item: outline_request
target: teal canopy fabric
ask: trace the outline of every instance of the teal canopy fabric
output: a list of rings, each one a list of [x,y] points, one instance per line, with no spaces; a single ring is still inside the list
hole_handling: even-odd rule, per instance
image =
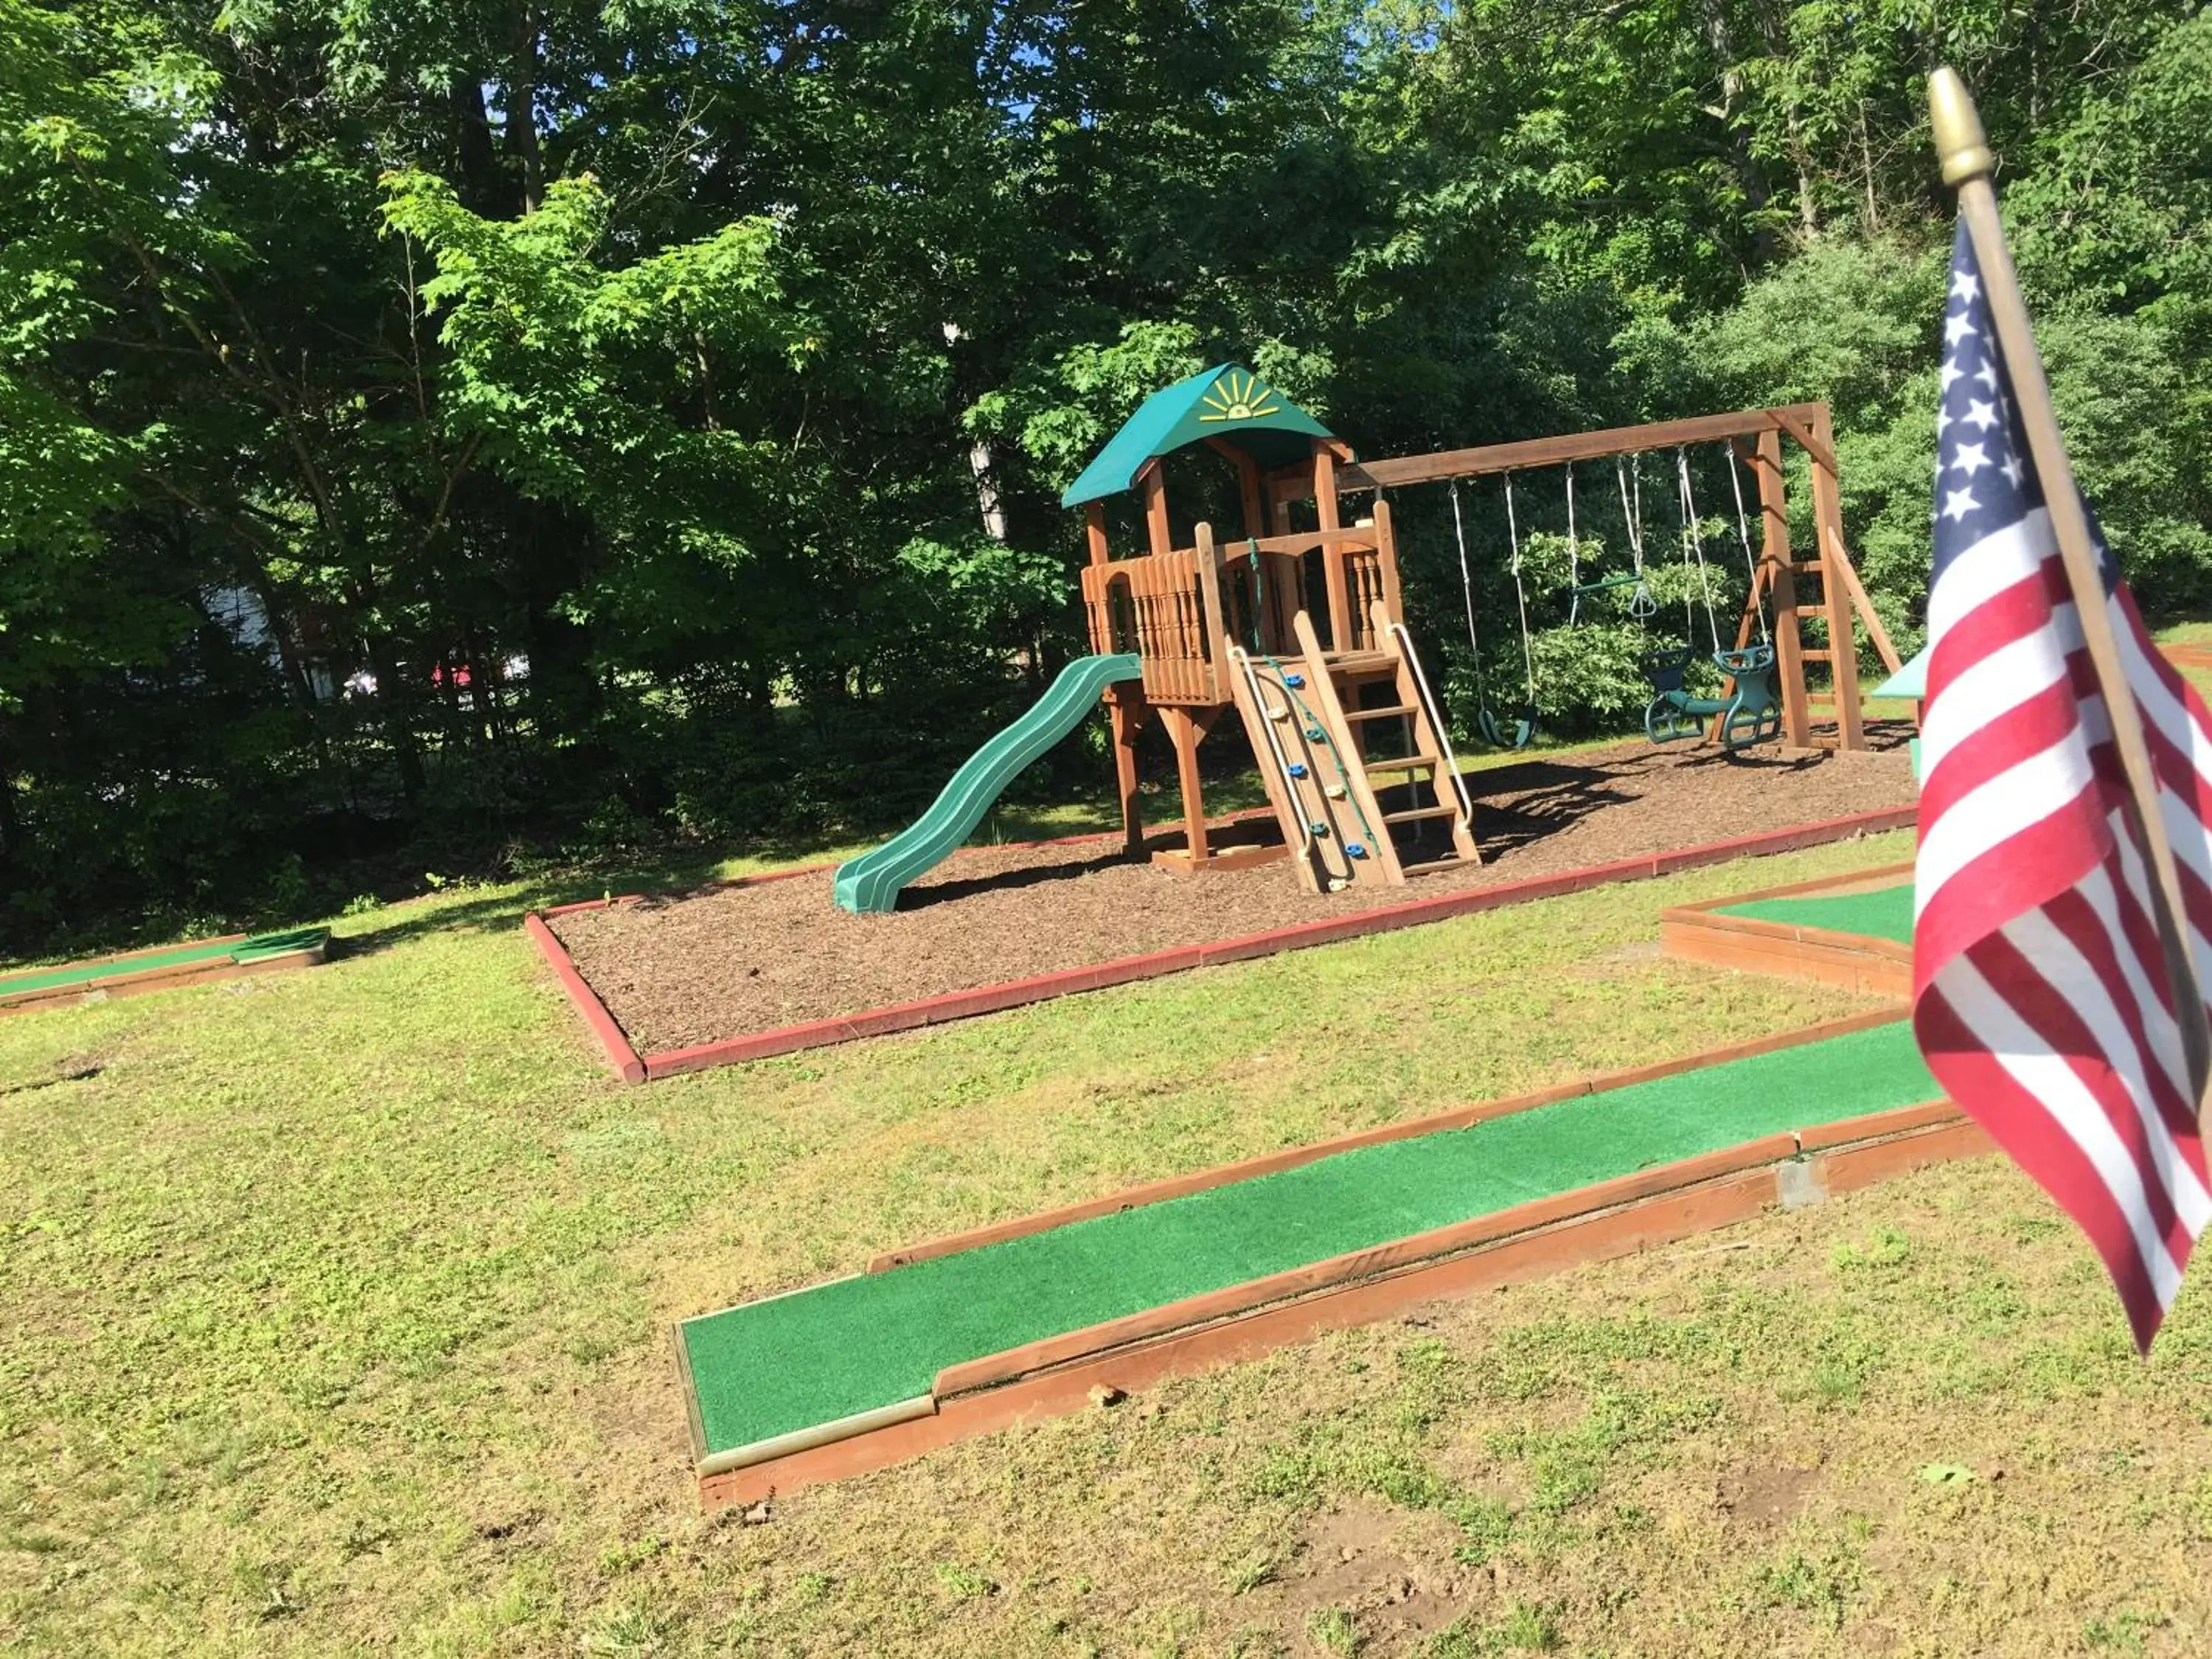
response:
[[[1331,437],[1328,430],[1241,364],[1224,363],[1172,385],[1149,396],[1061,496],[1063,507],[1073,507],[1130,489],[1146,461],[1209,438],[1224,438],[1252,456],[1264,468],[1279,467],[1310,455],[1311,439]]]

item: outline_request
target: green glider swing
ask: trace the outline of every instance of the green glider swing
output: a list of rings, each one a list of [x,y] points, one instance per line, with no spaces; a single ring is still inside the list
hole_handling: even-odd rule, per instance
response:
[[[1632,503],[1630,471],[1624,460],[1616,457],[1616,473],[1620,493],[1623,520],[1632,561],[1631,571],[1583,581],[1581,572],[1581,552],[1577,526],[1573,462],[1565,464],[1566,503],[1570,584],[1565,591],[1570,599],[1569,626],[1578,624],[1580,603],[1583,596],[1632,588],[1626,606],[1627,615],[1635,622],[1646,622],[1656,612],[1657,603],[1648,586],[1644,568],[1640,503],[1640,473],[1635,479]]]
[[[1698,586],[1707,619],[1711,660],[1730,680],[1729,695],[1717,698],[1692,695],[1684,681],[1695,656],[1692,601],[1685,596],[1685,644],[1646,653],[1641,663],[1655,693],[1645,712],[1645,730],[1654,744],[1701,738],[1707,720],[1717,719],[1717,735],[1724,748],[1733,751],[1774,738],[1781,730],[1780,701],[1775,684],[1776,653],[1758,590],[1757,566],[1752,552],[1740,478],[1731,452],[1730,473],[1735,493],[1740,540],[1750,580],[1761,642],[1733,651],[1721,648],[1686,450],[1677,450],[1677,471],[1686,573],[1694,556]]]
[[[1511,476],[1506,475],[1504,488],[1512,557],[1511,562],[1523,652],[1526,700],[1519,716],[1502,716],[1492,707],[1486,692],[1476,627],[1474,599],[1456,478],[1450,486],[1455,539],[1465,599],[1467,623],[1475,681],[1477,737],[1488,746],[1516,750],[1526,747],[1537,733],[1539,719],[1520,546],[1514,512]]]

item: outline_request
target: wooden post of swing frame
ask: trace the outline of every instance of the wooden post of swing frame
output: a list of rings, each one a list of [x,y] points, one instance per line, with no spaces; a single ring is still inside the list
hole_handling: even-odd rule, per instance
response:
[[[1808,447],[1817,554],[1822,580],[1823,605],[1828,635],[1828,663],[1839,751],[1862,751],[1866,747],[1856,669],[1856,647],[1850,592],[1843,573],[1849,561],[1844,549],[1839,481],[1834,464],[1832,418],[1825,403],[1814,420],[1813,433],[1818,447]]]
[[[2075,483],[2004,235],[1990,179],[1996,165],[1977,111],[1961,78],[1947,66],[1929,76],[1929,93],[1935,139],[1945,182],[1957,188],[1959,212],[1971,240],[2020,418],[2043,489],[2051,526],[2129,789],[2128,825],[2152,874],[2150,897],[2200,1126],[2212,1121],[2206,1093],[2212,1045],[2203,994],[2185,943],[2186,915],[2175,857],[2158,805],[2157,782],[2134,692],[2124,674],[2084,502]]]
[[[1796,611],[1797,607],[1780,430],[1770,428],[1757,437],[1753,462],[1762,523],[1760,572],[1766,586],[1783,702],[1784,744],[1793,749],[1806,750],[1810,744],[1810,717]],[[1757,606],[1760,597],[1755,582],[1750,603]]]

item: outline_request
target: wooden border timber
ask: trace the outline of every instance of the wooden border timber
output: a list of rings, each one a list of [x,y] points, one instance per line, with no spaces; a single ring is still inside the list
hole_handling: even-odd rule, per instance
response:
[[[1567,1100],[1875,1028],[1904,1018],[1899,1011],[1885,1009],[1828,1021],[1659,1062],[1583,1076],[1516,1095],[1394,1123],[1139,1186],[1049,1211],[942,1237],[878,1255],[864,1271],[873,1273],[1170,1200],[1287,1170],[1362,1147],[1454,1130]]]
[[[1126,957],[638,1056],[624,1036],[618,1048],[611,1045],[592,1010],[608,1012],[579,971],[573,984],[561,968],[575,966],[548,928],[545,940],[531,933],[616,1073],[628,1082],[652,1080],[929,1026],[1085,992],[1388,932],[1620,883],[1647,879],[1742,858],[1800,850],[1911,826],[1917,807],[1904,805],[1493,885],[1466,889],[1235,938]],[[562,905],[530,914],[538,918],[638,901],[636,895]],[[795,878],[830,866],[820,866],[720,884],[742,886]],[[1117,840],[1110,832],[1067,841]],[[631,1060],[642,1066],[642,1078],[629,1075]]]
[[[1017,1351],[940,1375],[934,1410],[880,1429],[698,1479],[700,1503],[709,1510],[888,1467],[953,1443],[1028,1421],[1085,1410],[1096,1387],[1124,1393],[1259,1356],[1328,1331],[1376,1322],[1427,1302],[1455,1297],[1623,1255],[1757,1217],[1771,1207],[1798,1208],[1940,1161],[1982,1155],[1994,1149],[1985,1133],[1945,1102],[1934,1102],[1760,1140],[1520,1206],[1477,1222],[1415,1237],[1364,1256],[1373,1263],[1368,1273],[1210,1316],[1196,1297],[1182,1308],[1194,1323],[1132,1335],[1121,1321],[1088,1334],[1108,1348],[1066,1352],[1063,1358]],[[975,1385],[960,1393],[961,1370],[969,1370]]]
[[[1812,981],[1902,1000],[1911,995],[1913,952],[1910,943],[1719,912],[1747,903],[1828,893],[1841,894],[1911,881],[1914,866],[1905,863],[1838,877],[1828,877],[1669,908],[1661,914],[1662,953],[1672,958],[1731,969]]]
[[[88,980],[81,980],[11,994],[0,983],[0,1017],[48,1011],[55,1008],[319,965],[327,959],[328,934],[320,943],[240,963],[224,955]],[[68,963],[50,969],[29,969],[25,972],[58,972],[155,955],[181,947],[167,945]],[[238,945],[255,936],[238,933],[189,943],[210,945]]]
[[[529,913],[523,918],[526,933],[554,972],[557,982],[576,1009],[613,1072],[625,1083],[641,1083],[647,1079],[646,1066],[613,1015],[584,978],[574,961],[539,914]],[[594,908],[589,905],[561,907],[564,909]],[[600,901],[602,908],[614,901]]]

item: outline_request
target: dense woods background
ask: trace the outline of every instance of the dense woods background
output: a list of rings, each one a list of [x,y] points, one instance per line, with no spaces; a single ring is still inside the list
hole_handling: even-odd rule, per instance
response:
[[[1249,361],[1369,456],[1807,397],[1837,404],[1850,534],[1896,631],[1917,640],[1947,213],[1925,137],[1920,75],[1949,60],[1978,91],[2076,459],[2148,605],[2186,609],[2212,581],[2212,385],[2197,368],[2212,331],[2212,18],[2184,3],[1730,0],[0,0],[0,945],[23,949],[98,927],[295,913],[343,897],[364,868],[463,870],[631,844],[870,828],[894,817],[1079,643],[1071,578],[1080,538],[1056,493],[1143,393],[1217,359]],[[1468,685],[1448,509],[1401,503],[1425,644]],[[1633,698],[1584,635],[1543,639],[1544,700],[1557,726],[1605,724]],[[1510,647],[1494,497],[1468,499],[1489,637]]]

